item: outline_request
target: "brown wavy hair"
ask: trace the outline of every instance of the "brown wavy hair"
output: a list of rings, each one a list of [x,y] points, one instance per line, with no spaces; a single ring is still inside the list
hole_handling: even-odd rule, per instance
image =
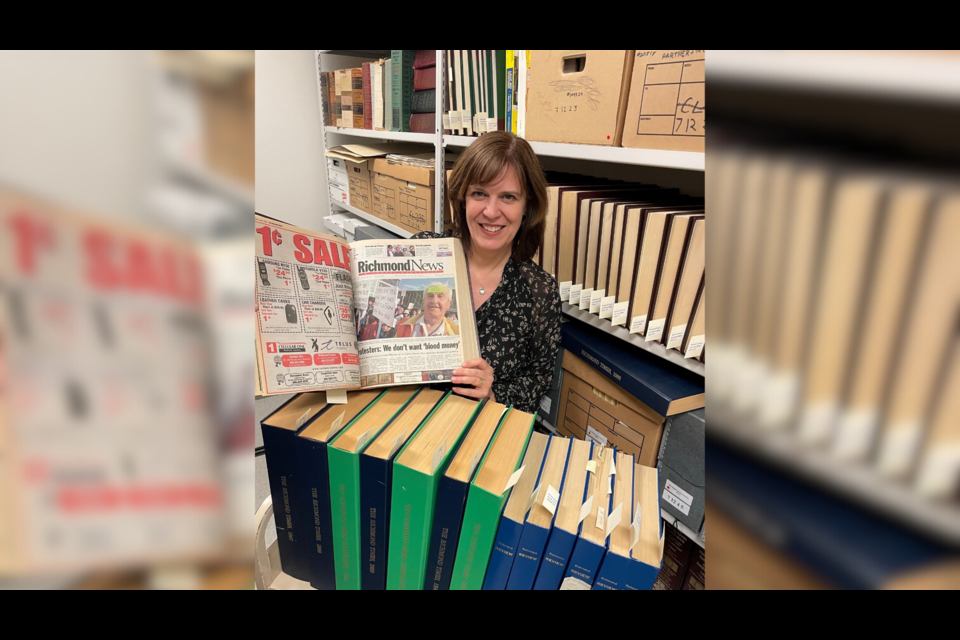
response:
[[[508,132],[499,131],[484,134],[469,146],[456,163],[448,179],[447,190],[447,199],[453,211],[453,236],[458,237],[469,252],[471,239],[466,220],[465,198],[471,184],[483,186],[494,182],[508,164],[516,171],[525,203],[525,209],[520,228],[514,239],[512,257],[518,262],[530,260],[543,245],[547,200],[547,183],[538,159],[527,141]]]

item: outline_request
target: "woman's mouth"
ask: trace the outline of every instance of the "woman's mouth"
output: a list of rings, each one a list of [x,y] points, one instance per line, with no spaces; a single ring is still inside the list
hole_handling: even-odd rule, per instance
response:
[[[490,225],[480,224],[481,229],[488,235],[495,235],[499,233],[505,227],[502,225]]]

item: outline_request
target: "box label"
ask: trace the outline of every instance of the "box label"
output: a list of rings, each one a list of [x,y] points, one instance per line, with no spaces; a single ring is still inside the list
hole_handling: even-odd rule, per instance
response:
[[[570,299],[572,282],[570,281],[559,282],[560,296],[561,301],[569,301]]]
[[[591,288],[589,289],[582,289],[580,293],[580,299],[579,306],[580,310],[589,310],[592,297],[593,289]]]
[[[571,285],[569,292],[569,301],[571,305],[579,305],[580,300],[582,293],[582,283],[577,285]]]
[[[681,348],[683,338],[688,324],[683,324],[672,327],[670,333],[667,345],[667,348]]]
[[[551,409],[552,403],[552,399],[548,396],[543,396],[540,403],[540,407],[543,412],[549,414]]]
[[[587,426],[586,432],[587,438],[603,446],[607,446],[607,438],[604,436],[591,426]]]
[[[589,305],[589,311],[596,314],[599,313],[602,299],[605,297],[605,290],[601,289],[602,290],[596,290],[591,293],[591,297]]]
[[[695,358],[699,357],[705,344],[705,334],[700,334],[691,337],[685,355],[686,358]]]
[[[646,325],[646,321],[647,315],[637,316],[632,319],[630,327],[630,333],[643,333],[645,329]]]
[[[665,484],[665,487],[662,495],[662,499],[669,504],[677,509],[685,515],[689,515],[689,512],[694,500],[693,496],[675,485],[668,479]]]
[[[599,315],[601,319],[609,319],[612,317],[616,296],[606,296],[601,299],[599,309]]]

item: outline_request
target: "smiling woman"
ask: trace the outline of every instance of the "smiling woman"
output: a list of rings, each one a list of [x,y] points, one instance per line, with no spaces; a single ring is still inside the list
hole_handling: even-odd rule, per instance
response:
[[[546,182],[538,160],[527,142],[507,132],[494,132],[478,138],[459,159],[449,178],[447,197],[454,211],[452,236],[460,238],[467,254],[471,285],[471,296],[475,311],[482,358],[466,362],[454,372],[453,383],[466,386],[454,387],[455,392],[474,398],[487,398],[529,412],[535,411],[543,394],[549,388],[559,347],[561,306],[557,281],[530,260],[542,246],[546,205]],[[442,237],[438,234],[425,232],[414,237]]]

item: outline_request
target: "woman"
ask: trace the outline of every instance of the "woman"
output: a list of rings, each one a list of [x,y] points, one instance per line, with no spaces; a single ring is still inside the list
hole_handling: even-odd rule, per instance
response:
[[[466,252],[482,357],[468,361],[453,372],[452,383],[465,387],[454,387],[455,392],[478,399],[485,398],[532,413],[538,409],[541,397],[549,389],[559,348],[561,307],[557,282],[531,259],[542,246],[547,202],[546,182],[537,158],[526,141],[504,131],[481,135],[460,157],[448,180],[447,197],[455,212],[452,235],[459,238]],[[441,237],[435,233],[424,232],[413,237]]]

